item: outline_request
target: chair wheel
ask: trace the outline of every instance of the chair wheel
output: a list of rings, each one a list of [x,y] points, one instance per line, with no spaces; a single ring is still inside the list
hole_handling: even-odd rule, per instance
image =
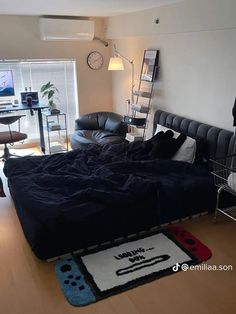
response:
[[[216,224],[218,223],[217,218],[215,216],[212,220],[213,223]]]

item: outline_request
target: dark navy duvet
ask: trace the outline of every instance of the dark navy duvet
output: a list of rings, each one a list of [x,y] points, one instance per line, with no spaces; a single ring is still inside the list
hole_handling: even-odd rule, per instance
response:
[[[43,259],[54,257],[89,245],[148,228],[161,223],[213,209],[215,205],[215,191],[212,176],[205,165],[194,165],[183,162],[168,160],[152,160],[148,157],[141,160],[133,160],[127,156],[127,145],[123,144],[109,146],[100,146],[92,145],[84,151],[76,150],[67,153],[48,156],[33,156],[13,159],[9,159],[5,164],[4,172],[8,177],[9,186],[25,235],[36,255]]]

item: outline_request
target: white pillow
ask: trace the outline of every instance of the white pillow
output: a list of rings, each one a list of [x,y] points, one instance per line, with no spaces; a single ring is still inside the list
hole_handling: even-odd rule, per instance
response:
[[[172,160],[190,162],[188,163],[193,163],[195,158],[196,148],[196,140],[188,136],[187,137],[183,144],[182,145],[173,157],[171,158]],[[161,131],[165,132],[169,130],[172,130],[174,134],[173,137],[176,138],[181,134],[169,128],[163,126],[159,124],[157,124],[155,135],[159,132]]]
[[[228,176],[228,177],[227,181],[229,186],[232,190],[236,191],[236,173],[234,172],[232,173]]]

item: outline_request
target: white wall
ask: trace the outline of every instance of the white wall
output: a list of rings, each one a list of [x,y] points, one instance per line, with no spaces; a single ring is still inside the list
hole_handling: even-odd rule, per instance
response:
[[[112,100],[111,75],[107,70],[110,53],[110,47],[107,48],[97,41],[87,42],[53,42],[40,40],[39,29],[39,18],[27,16],[14,16],[0,15],[0,59],[58,59],[76,59],[77,65],[78,87],[79,109],[80,114],[101,110],[112,110]],[[98,50],[104,55],[104,67],[100,70],[92,70],[88,67],[86,62],[88,53],[94,50]],[[103,19],[95,19],[96,36],[103,36]]]
[[[135,69],[136,83],[139,76],[144,50],[151,48],[160,49],[160,74],[159,79],[155,84],[153,104],[153,111],[158,108],[230,130],[233,130],[231,111],[236,93],[236,0],[187,0],[180,3],[132,14],[114,17],[107,20],[107,37],[113,39],[119,51],[130,58],[135,58]],[[124,103],[129,94],[131,69],[127,63],[125,71],[113,73],[113,94],[114,110],[124,114],[126,108]],[[155,18],[159,18],[160,22],[157,26],[154,22]],[[152,132],[149,128],[149,137]]]

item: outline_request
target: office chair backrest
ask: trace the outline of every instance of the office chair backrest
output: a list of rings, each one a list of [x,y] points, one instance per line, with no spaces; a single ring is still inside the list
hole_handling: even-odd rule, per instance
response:
[[[8,125],[12,124],[17,121],[22,117],[26,115],[15,115],[13,116],[6,116],[0,117],[0,124]]]
[[[17,115],[15,116],[6,116],[0,117],[0,124],[7,125],[9,130],[7,131],[1,131],[0,134],[0,144],[4,144],[4,152],[2,156],[0,156],[0,160],[2,158],[5,162],[8,158],[12,156],[16,157],[20,157],[20,156],[13,154],[11,154],[7,146],[7,144],[13,145],[13,143],[17,142],[22,141],[27,138],[27,134],[23,133],[20,132],[20,118],[26,115]],[[17,122],[18,120],[18,131],[12,131],[10,126],[15,122]]]

